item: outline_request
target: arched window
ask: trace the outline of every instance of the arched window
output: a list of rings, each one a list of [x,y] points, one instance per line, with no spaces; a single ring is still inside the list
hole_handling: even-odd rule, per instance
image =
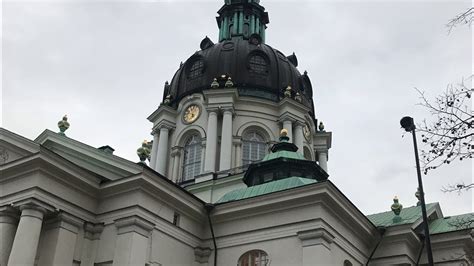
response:
[[[345,260],[343,266],[352,266],[353,265],[349,260]]]
[[[252,250],[245,253],[240,257],[238,262],[238,266],[265,266],[269,265],[269,258],[268,254],[261,250]]]
[[[251,56],[249,60],[249,68],[250,72],[256,73],[259,74],[267,74],[268,72],[268,66],[267,62],[263,56],[256,54],[255,54]]]
[[[188,71],[188,77],[189,79],[193,79],[198,77],[202,75],[204,68],[204,61],[201,59],[197,59],[199,60],[194,61]]]
[[[201,159],[202,151],[201,140],[198,135],[193,135],[188,138],[185,144],[184,149],[184,155],[183,168],[182,181],[187,181],[192,179],[201,172]]]
[[[266,155],[267,146],[264,138],[258,132],[254,131],[249,131],[243,135],[242,142],[242,161],[244,166],[260,160]]]

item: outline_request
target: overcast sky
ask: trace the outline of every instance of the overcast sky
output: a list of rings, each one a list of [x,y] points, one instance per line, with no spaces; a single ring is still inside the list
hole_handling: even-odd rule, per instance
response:
[[[448,84],[458,82],[472,74],[472,37],[469,27],[459,27],[449,35],[445,26],[448,20],[471,5],[470,1],[279,1],[261,0],[270,15],[266,43],[288,55],[295,52],[298,57],[300,72],[307,70],[313,83],[316,117],[325,123],[326,131],[333,131],[333,143],[328,162],[330,179],[365,214],[389,210],[394,195],[398,195],[403,206],[414,206],[417,183],[412,141],[408,134],[403,139],[398,120],[405,115],[411,115],[419,122],[430,114],[416,104],[419,100],[415,87],[427,92],[428,97],[433,97],[443,92]],[[2,1],[2,126],[33,140],[46,128],[57,131],[57,122],[67,113],[72,127],[66,133],[70,137],[96,147],[108,144],[116,149],[115,154],[133,161],[139,161],[135,153],[143,139],[150,139],[151,124],[146,119],[160,104],[164,82],[171,79],[179,64],[199,49],[200,42],[206,35],[216,42],[218,31],[214,16],[225,0],[203,1],[31,1]],[[466,161],[445,166],[423,178],[427,202],[440,202],[445,215],[471,212],[473,207],[473,191],[461,194],[441,192],[442,186],[460,181],[472,183],[472,163]]]

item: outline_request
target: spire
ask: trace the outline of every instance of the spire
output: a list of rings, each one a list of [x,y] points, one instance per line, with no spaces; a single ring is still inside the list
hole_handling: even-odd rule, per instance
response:
[[[249,39],[253,36],[259,39],[263,44],[265,40],[265,31],[269,22],[268,13],[266,12],[264,7],[259,4],[260,0],[225,0],[225,4],[218,12],[219,16],[216,18],[219,29],[219,41],[227,40],[235,36],[239,36],[245,39]]]

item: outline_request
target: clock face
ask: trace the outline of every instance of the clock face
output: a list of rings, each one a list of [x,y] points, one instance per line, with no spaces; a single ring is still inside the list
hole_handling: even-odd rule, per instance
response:
[[[186,109],[183,116],[183,120],[187,123],[192,123],[195,121],[196,121],[200,114],[200,109],[198,105],[191,105],[186,108]]]
[[[310,128],[306,123],[305,126],[303,128],[303,132],[304,136],[308,142],[310,141],[311,137],[311,132]]]

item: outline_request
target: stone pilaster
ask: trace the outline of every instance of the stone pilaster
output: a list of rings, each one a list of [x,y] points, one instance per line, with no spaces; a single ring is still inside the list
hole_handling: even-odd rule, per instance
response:
[[[296,122],[295,125],[294,139],[293,143],[298,147],[298,152],[302,154],[303,154],[304,142],[304,135],[303,131],[304,123],[300,122]]]
[[[217,140],[217,123],[218,109],[214,108],[208,110],[208,114],[207,137],[206,142],[205,163],[204,168],[205,172],[216,172],[216,162]]]
[[[232,140],[233,108],[225,108],[223,110],[222,135],[221,139],[220,160],[219,171],[227,170],[231,168],[232,156]]]
[[[89,222],[85,222],[83,227],[84,231],[84,238],[81,255],[81,266],[94,266],[95,259],[97,255],[97,251],[98,245],[100,238],[100,236],[104,228],[104,224],[100,223],[101,224],[94,224]]]
[[[180,176],[180,170],[181,160],[182,148],[177,146],[178,147],[173,147],[172,150],[171,155],[173,160],[173,164],[171,176],[171,180],[176,183],[178,183]]]
[[[153,143],[151,153],[150,167],[153,169],[156,169],[156,160],[158,153],[159,132],[159,131],[154,130],[152,131],[153,139]]]
[[[319,165],[321,168],[327,172],[328,172],[327,166],[328,154],[327,150],[320,150],[316,153],[318,153],[318,159]]]
[[[83,221],[71,215],[64,212],[59,212],[58,214],[44,222],[44,238],[42,241],[42,245],[40,248],[40,255],[38,263],[39,266],[58,265],[70,265],[73,260],[76,242],[77,242],[77,236],[79,229],[83,223]]]
[[[122,218],[114,221],[117,228],[117,237],[115,245],[113,264],[114,266],[133,265],[144,265],[147,261],[147,254],[149,238],[154,227],[154,224],[139,216],[132,216],[128,217]]]
[[[316,261],[320,265],[332,265],[331,243],[332,244],[335,237],[325,229],[321,228],[311,230],[301,231],[297,233],[298,237],[301,241],[303,251],[302,266],[312,266]]]
[[[235,153],[234,160],[234,167],[238,167],[242,166],[242,141],[240,137],[238,139],[236,138],[235,137],[233,141],[234,145],[234,155]]]
[[[288,136],[290,140],[291,144],[292,143],[294,142],[293,135],[293,121],[289,119],[285,119],[282,123],[282,129],[286,129],[288,132]]]

